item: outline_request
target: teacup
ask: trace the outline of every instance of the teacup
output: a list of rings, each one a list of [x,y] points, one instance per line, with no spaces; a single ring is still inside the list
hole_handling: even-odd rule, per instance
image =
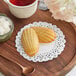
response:
[[[37,10],[38,0],[36,0],[31,4],[24,6],[17,6],[11,3],[10,0],[4,0],[8,5],[11,13],[18,18],[28,18],[32,16],[36,11]]]

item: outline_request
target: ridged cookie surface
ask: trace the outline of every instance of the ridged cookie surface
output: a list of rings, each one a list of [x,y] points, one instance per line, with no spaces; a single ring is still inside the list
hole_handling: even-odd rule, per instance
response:
[[[39,42],[38,37],[36,33],[32,28],[27,28],[29,29],[25,29],[22,34],[21,39],[22,44],[25,52],[30,56],[34,56],[38,51],[39,47]]]
[[[49,43],[55,40],[56,36],[55,32],[53,30],[46,27],[32,27],[36,32],[38,36],[40,44],[41,43]]]

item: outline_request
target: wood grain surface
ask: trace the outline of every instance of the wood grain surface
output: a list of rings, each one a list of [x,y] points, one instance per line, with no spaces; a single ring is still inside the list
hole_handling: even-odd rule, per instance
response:
[[[31,17],[27,19],[19,19],[13,16],[10,12],[8,8],[7,4],[4,3],[3,0],[0,0],[0,13],[4,13],[13,20],[15,28],[13,33],[11,37],[8,41],[4,43],[0,43],[0,52],[1,54],[6,56],[11,59],[15,60],[24,66],[33,66],[35,69],[36,70],[32,73],[26,76],[63,76],[73,68],[76,63],[76,26],[74,30],[74,24],[65,22],[64,21],[60,21],[56,20],[51,17],[51,13],[48,12],[50,11],[45,11],[37,10],[37,12]],[[19,54],[16,50],[15,45],[15,38],[17,34],[17,33],[20,29],[21,28],[27,24],[34,22],[35,21],[44,21],[49,22],[58,26],[63,32],[65,34],[66,40],[67,41],[66,44],[65,48],[61,55],[57,58],[51,61],[40,63],[34,63],[29,61],[25,59],[21,56]],[[22,76],[21,72],[21,68],[17,65],[11,62],[0,56],[0,71],[6,75],[4,76]]]

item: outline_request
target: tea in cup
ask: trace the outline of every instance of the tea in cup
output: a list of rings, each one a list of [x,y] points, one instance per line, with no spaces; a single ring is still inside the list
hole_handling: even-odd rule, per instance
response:
[[[38,0],[4,0],[8,5],[11,13],[18,18],[26,18],[30,17],[36,12],[38,3]]]

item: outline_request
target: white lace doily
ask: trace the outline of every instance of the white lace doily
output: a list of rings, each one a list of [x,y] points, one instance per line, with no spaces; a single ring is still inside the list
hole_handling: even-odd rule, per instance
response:
[[[16,41],[14,42],[16,42],[16,46],[17,50],[20,54],[21,55],[26,59],[30,61],[37,62],[41,62],[51,60],[54,58],[57,58],[58,56],[58,54],[59,56],[64,49],[65,45],[66,42],[65,37],[63,33],[56,25],[52,25],[51,23],[43,22],[33,22],[35,23],[29,24],[26,26],[25,26],[22,28],[21,29],[18,33],[16,37]],[[38,26],[47,27],[53,29],[56,33],[56,37],[55,41],[54,41],[51,43],[40,43],[40,45],[39,52],[35,55],[36,56],[30,57],[25,53],[21,43],[21,39],[22,31],[27,28],[28,28],[34,26]]]

